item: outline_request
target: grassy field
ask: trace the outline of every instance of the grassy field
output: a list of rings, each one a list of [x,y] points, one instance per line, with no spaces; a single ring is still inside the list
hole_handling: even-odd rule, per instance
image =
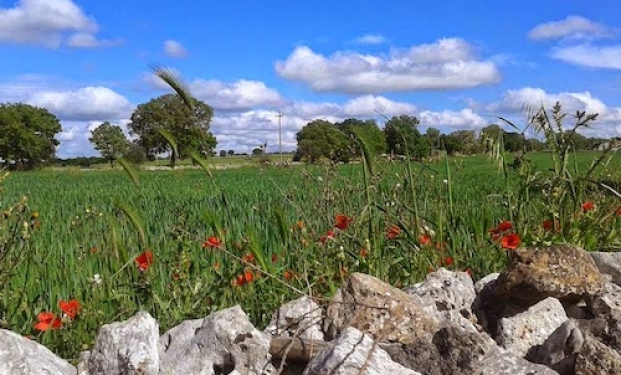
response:
[[[514,243],[502,241],[506,234],[518,237],[523,245],[574,242],[588,249],[620,250],[621,199],[611,191],[573,177],[568,184],[546,177],[551,166],[549,153],[532,154],[532,169],[512,169],[484,156],[461,157],[423,166],[414,163],[378,161],[369,167],[362,164],[333,166],[255,167],[215,171],[212,179],[203,170],[139,171],[139,190],[124,171],[43,171],[11,174],[5,182],[2,197],[2,211],[24,196],[29,197],[23,220],[14,213],[5,215],[1,233],[6,240],[12,219],[20,227],[25,220],[33,232],[17,249],[28,255],[0,291],[1,326],[33,337],[64,357],[75,360],[79,352],[91,346],[100,325],[129,317],[142,307],[159,319],[161,332],[184,320],[205,316],[212,311],[239,303],[261,328],[279,305],[304,293],[328,299],[348,272],[367,272],[399,287],[419,281],[431,270],[442,267],[469,272],[475,279],[502,268]],[[66,315],[59,329],[40,332],[34,328],[39,312],[52,312],[61,317],[59,301],[78,300],[82,308],[74,319]],[[621,158],[618,154],[591,176],[614,188],[620,182]],[[596,153],[580,153],[575,160],[576,172],[587,170]],[[489,232],[505,220],[512,224],[503,231]],[[145,251],[152,253],[152,262],[147,262]]]

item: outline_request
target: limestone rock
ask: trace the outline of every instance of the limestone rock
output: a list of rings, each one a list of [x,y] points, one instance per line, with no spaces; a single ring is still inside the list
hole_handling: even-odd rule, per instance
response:
[[[598,269],[592,257],[584,250],[576,246],[560,245],[548,247],[541,247],[519,248],[514,251],[508,268],[499,275],[496,292],[502,296],[510,296],[532,305],[548,297],[554,297],[565,303],[577,303],[588,295],[596,294],[603,288],[604,278]]]
[[[80,367],[89,375],[119,374],[126,375],[157,375],[159,371],[159,360],[158,347],[159,329],[158,322],[147,312],[141,311],[128,320],[104,325],[100,329],[95,344],[88,355],[81,356],[87,363],[81,363]]]
[[[599,293],[585,297],[588,309],[593,314],[596,316],[600,315],[617,314],[621,314],[621,286],[606,281],[603,288]]]
[[[591,256],[600,272],[600,273],[608,275],[611,277],[612,282],[618,285],[621,285],[621,252],[590,252],[590,257]]]
[[[556,298],[549,297],[533,306],[524,312],[508,318],[503,318],[499,321],[498,336],[495,338],[499,345],[520,357],[525,356],[531,348],[543,344],[550,335],[560,326],[568,320],[562,305]]]
[[[433,333],[438,327],[438,321],[429,314],[406,293],[372,276],[359,273],[353,273],[348,276],[331,301],[327,309],[327,316],[324,330],[329,338],[335,337],[347,327],[353,327],[383,342],[395,342],[406,343],[414,341],[418,337]]]
[[[76,368],[71,365],[66,361],[58,357],[47,348],[34,341],[8,330],[0,329],[0,375],[11,375],[15,374],[34,375],[43,374],[66,375],[75,375],[77,372]]]
[[[284,304],[273,314],[272,318],[265,331],[274,336],[295,337],[300,337],[306,339],[323,340],[324,336],[321,325],[323,318],[323,310],[314,300],[306,296],[300,298]]]
[[[213,375],[222,373],[255,375],[268,374],[272,373],[274,369],[270,362],[271,358],[269,351],[270,344],[268,335],[261,332],[256,329],[240,306],[236,306],[218,311],[211,314],[203,320],[199,328],[197,322],[193,321],[173,328],[162,336],[160,365],[162,374]]]
[[[326,348],[311,360],[302,375],[417,375],[421,375],[420,373],[405,367],[391,360],[390,356],[382,349],[378,346],[370,336],[366,335],[354,328],[350,327],[344,329],[336,339],[330,342]]]

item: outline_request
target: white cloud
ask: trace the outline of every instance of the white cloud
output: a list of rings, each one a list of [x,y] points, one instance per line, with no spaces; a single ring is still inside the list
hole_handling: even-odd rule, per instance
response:
[[[104,40],[98,39],[94,34],[88,33],[79,32],[71,35],[66,41],[66,45],[73,48],[99,48],[101,47],[118,45],[122,43],[122,39],[110,40]]]
[[[388,41],[384,36],[377,34],[369,34],[362,36],[355,39],[354,42],[358,44],[365,45],[374,45],[383,44],[387,42]]]
[[[470,44],[459,38],[440,39],[436,43],[414,46],[406,50],[394,50],[387,56],[366,55],[352,52],[338,52],[328,57],[317,53],[305,46],[296,48],[286,60],[276,62],[275,67],[277,73],[282,77],[289,80],[304,83],[317,92],[337,92],[351,94],[371,94],[420,90],[466,88],[499,82],[501,78],[496,65],[491,61],[482,61],[477,59]]]
[[[621,70],[621,45],[603,46],[577,45],[576,46],[558,47],[553,49],[551,53],[552,57],[572,64],[594,68],[604,68]]]
[[[492,103],[486,106],[486,110],[493,112],[499,115],[507,114],[511,115],[515,115],[519,113],[526,113],[528,107],[535,110],[543,106],[550,111],[556,102],[560,102],[562,106],[563,111],[572,115],[577,111],[585,111],[588,113],[597,113],[598,117],[593,124],[593,129],[582,132],[588,136],[609,137],[621,135],[621,107],[611,107],[606,104],[600,99],[594,96],[589,92],[566,92],[551,94],[540,88],[527,87],[520,89],[507,91],[498,102]],[[571,126],[575,125],[568,117],[565,121],[565,125]]]
[[[85,15],[80,7],[70,0],[20,0],[13,8],[0,8],[0,42],[19,43],[42,45],[51,48],[56,48],[63,44],[67,33],[75,33],[68,40],[70,47],[81,48],[87,47],[92,48],[94,44],[103,43],[96,40],[95,34],[99,27],[94,19]]]
[[[186,57],[188,53],[187,52],[186,48],[179,42],[174,40],[166,40],[164,43],[164,51],[167,56],[175,58],[182,58]]]
[[[554,21],[541,24],[531,29],[528,35],[531,39],[538,40],[567,38],[572,39],[601,38],[609,37],[615,34],[613,30],[602,24],[594,22],[586,18],[579,16],[570,16],[560,21]]]
[[[129,102],[125,97],[106,87],[97,86],[95,87],[86,87],[71,91],[46,91],[34,93],[25,100],[26,103],[46,108],[62,120],[70,121],[109,120],[115,120],[129,118],[135,106]]]

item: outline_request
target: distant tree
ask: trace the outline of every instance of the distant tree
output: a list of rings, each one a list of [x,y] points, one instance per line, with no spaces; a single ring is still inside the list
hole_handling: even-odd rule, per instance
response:
[[[388,152],[403,155],[408,154],[413,157],[421,158],[429,154],[430,150],[430,145],[426,137],[422,136],[418,129],[419,121],[416,117],[404,115],[394,116],[385,124],[384,133],[386,139]]]
[[[235,151],[231,149],[229,151],[228,149],[228,154],[229,156],[233,156],[235,155]]]
[[[453,153],[457,152],[468,155],[479,153],[483,149],[478,141],[476,134],[474,130],[458,130],[449,134],[450,138],[453,138],[456,148]]]
[[[314,120],[306,125],[296,134],[297,144],[297,148],[294,160],[300,160],[307,157],[308,162],[314,163],[322,157],[328,158],[334,161],[348,161],[350,153],[348,149],[350,141],[343,133],[339,131],[335,125],[325,120]]]
[[[538,139],[533,138],[531,139],[526,139],[525,142],[525,147],[526,151],[541,151],[545,149],[546,145]]]
[[[440,145],[441,133],[439,129],[432,127],[428,127],[425,133],[425,137],[427,141],[431,148],[431,151],[438,150],[441,148]]]
[[[102,157],[108,161],[112,166],[114,160],[122,156],[129,148],[130,143],[123,132],[120,126],[116,125],[113,125],[106,121],[93,130],[89,139],[90,142],[94,144],[94,148],[100,152]]]
[[[523,150],[525,138],[524,138],[523,134],[514,132],[505,132],[503,136],[505,151],[510,152],[517,152]]]
[[[227,152],[226,150],[222,150],[219,152],[219,156],[221,157],[225,157],[227,156]]]
[[[171,166],[174,167],[177,158],[184,158],[192,151],[196,151],[204,155],[210,155],[217,144],[216,139],[210,131],[210,124],[213,114],[213,108],[200,101],[193,99],[194,110],[191,110],[177,94],[166,94],[139,105],[132,115],[129,125],[130,134],[139,136],[138,143],[150,158],[161,153],[172,151],[170,146],[166,139],[159,131],[164,130],[169,132],[176,141],[179,155],[171,152]]]
[[[145,153],[143,148],[136,143],[131,143],[123,156],[124,159],[134,164],[142,164],[147,161],[147,157]]]
[[[259,156],[263,154],[263,149],[259,147],[252,149],[252,155],[255,156]]]
[[[17,104],[0,104],[0,158],[10,162],[14,162],[17,169],[32,169],[45,162],[54,162],[56,146],[60,143],[54,138],[62,129],[59,119],[45,109],[19,103]]]
[[[361,120],[353,118],[350,118],[334,125],[337,129],[344,133],[349,139],[347,146],[348,150],[342,150],[343,155],[348,154],[347,159],[360,156],[360,146],[358,145],[359,139],[363,140],[369,148],[369,150],[374,156],[385,152],[387,146],[385,137],[375,120]]]

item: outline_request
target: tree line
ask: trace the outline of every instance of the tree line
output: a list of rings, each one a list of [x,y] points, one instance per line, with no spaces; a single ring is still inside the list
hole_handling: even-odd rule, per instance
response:
[[[506,131],[495,123],[479,130],[458,130],[445,134],[435,127],[427,127],[424,133],[419,130],[420,122],[415,116],[399,115],[388,119],[383,128],[373,119],[364,120],[353,118],[334,123],[319,119],[309,122],[296,134],[297,144],[293,159],[313,163],[326,159],[341,162],[347,162],[360,156],[361,146],[373,155],[387,154],[397,157],[419,159],[435,155],[441,151],[451,154],[471,155],[487,151],[492,143],[500,141],[507,152],[544,150],[546,146],[540,140],[526,138],[522,133]],[[173,167],[176,161],[196,152],[206,157],[216,155],[217,140],[210,130],[210,126],[214,111],[208,104],[195,99],[191,111],[178,94],[166,94],[139,105],[133,113],[127,127],[132,140],[128,139],[120,125],[104,122],[91,131],[89,140],[101,154],[101,160],[112,163],[120,157],[136,164],[155,159],[160,155],[168,153]],[[16,169],[32,169],[46,164],[87,165],[100,160],[96,158],[77,158],[73,161],[56,159],[55,152],[59,142],[55,136],[62,131],[60,120],[46,109],[20,103],[0,104],[0,160]],[[577,133],[572,133],[570,138],[576,151],[596,149],[608,140],[601,138],[589,138]],[[263,155],[267,146],[265,143],[251,151],[253,155]],[[234,155],[234,150],[221,150],[220,156]]]

